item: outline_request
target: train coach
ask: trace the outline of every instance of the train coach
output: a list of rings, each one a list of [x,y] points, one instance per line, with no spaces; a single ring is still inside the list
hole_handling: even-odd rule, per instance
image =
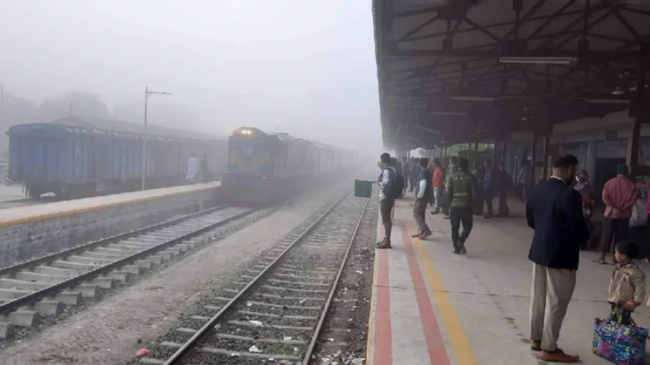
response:
[[[299,188],[305,186],[321,175],[344,170],[356,166],[361,161],[358,153],[337,148],[293,137],[283,133],[275,134],[267,133],[255,128],[244,127],[238,129],[229,137],[228,160],[227,170],[222,179],[221,194],[223,200],[236,203],[263,204],[293,193]]]
[[[114,193],[139,190],[141,186],[143,141],[146,137],[146,188],[155,188],[179,185],[185,182],[188,158],[192,153],[198,158],[205,154],[211,171],[219,173],[226,169],[227,140],[200,136],[158,127],[151,127],[145,137],[141,126],[129,123],[76,117],[70,117],[50,123],[25,124],[12,126],[8,131],[10,147],[9,170],[8,179],[24,184],[30,197],[37,198],[46,193],[53,193],[59,198],[67,199],[92,196],[104,193]]]

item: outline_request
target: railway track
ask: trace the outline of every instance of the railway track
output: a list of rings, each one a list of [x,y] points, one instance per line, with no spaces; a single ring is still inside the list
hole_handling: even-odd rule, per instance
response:
[[[181,326],[171,331],[147,357],[139,359],[138,364],[176,365],[187,364],[227,364],[231,365],[256,364],[270,360],[277,364],[308,364],[329,309],[338,283],[370,199],[355,198],[348,192],[334,203],[322,209],[295,230],[273,248],[261,254],[245,273],[227,287],[201,301],[202,306],[194,315],[188,316],[181,321]]]
[[[26,262],[0,269],[0,339],[9,338],[15,326],[22,327],[34,327],[40,324],[43,318],[60,315],[66,307],[79,305],[86,299],[95,297],[105,290],[110,290],[131,280],[134,275],[138,275],[211,241],[219,238],[242,225],[270,213],[271,208],[250,208],[227,206],[220,206],[158,224],[85,244]]]

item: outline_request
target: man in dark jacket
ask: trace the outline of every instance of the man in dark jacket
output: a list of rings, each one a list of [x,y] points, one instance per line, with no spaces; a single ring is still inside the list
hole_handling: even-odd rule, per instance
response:
[[[534,229],[534,235],[528,258],[533,262],[533,270],[531,308],[531,350],[542,352],[541,359],[545,361],[560,362],[577,362],[579,357],[566,354],[557,347],[560,329],[575,287],[581,244],[589,238],[589,232],[582,213],[581,195],[570,186],[575,174],[578,161],[574,155],[567,155],[558,158],[554,163],[553,174],[548,180],[539,183],[529,197],[526,208],[527,224]]]

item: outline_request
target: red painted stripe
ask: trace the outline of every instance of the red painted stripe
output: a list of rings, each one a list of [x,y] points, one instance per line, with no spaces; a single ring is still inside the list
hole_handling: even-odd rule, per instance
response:
[[[378,273],[376,285],[376,310],[375,317],[374,350],[374,356],[373,365],[393,365],[392,352],[392,335],[391,324],[390,301],[389,278],[388,253],[387,250],[376,250],[378,257]]]
[[[423,278],[408,231],[403,224],[399,224],[405,247],[409,269],[412,279],[419,311],[431,364],[434,365],[451,365],[444,343],[443,337],[428,294],[428,289]]]

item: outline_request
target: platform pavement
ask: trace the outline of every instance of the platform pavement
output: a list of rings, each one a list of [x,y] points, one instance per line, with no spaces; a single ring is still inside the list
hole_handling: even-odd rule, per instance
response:
[[[538,354],[530,351],[528,319],[531,275],[531,263],[527,258],[532,232],[525,224],[522,204],[512,204],[513,217],[487,220],[481,217],[475,217],[474,229],[466,244],[468,253],[465,257],[452,254],[449,220],[427,214],[428,223],[435,234],[425,240],[410,238],[417,228],[412,216],[412,201],[400,200],[396,206],[391,250],[376,250],[373,291],[369,327],[367,365],[472,365],[533,365],[543,364]],[[580,355],[582,363],[592,365],[611,364],[592,354],[593,318],[608,315],[608,306],[605,302],[612,266],[592,263],[595,253],[582,253],[577,286],[562,329],[559,344],[567,353]],[[633,316],[640,326],[650,327],[650,308],[642,305]],[[643,264],[643,268],[650,280],[650,266]],[[383,237],[381,222],[378,227],[378,237]]]
[[[220,182],[215,182],[211,183],[187,185],[164,188],[93,197],[61,201],[40,205],[9,208],[0,210],[0,226],[4,226],[12,224],[16,222],[27,221],[43,220],[54,217],[77,214],[81,212],[103,209],[109,207],[130,204],[136,204],[148,200],[162,198],[216,188],[220,186]]]

